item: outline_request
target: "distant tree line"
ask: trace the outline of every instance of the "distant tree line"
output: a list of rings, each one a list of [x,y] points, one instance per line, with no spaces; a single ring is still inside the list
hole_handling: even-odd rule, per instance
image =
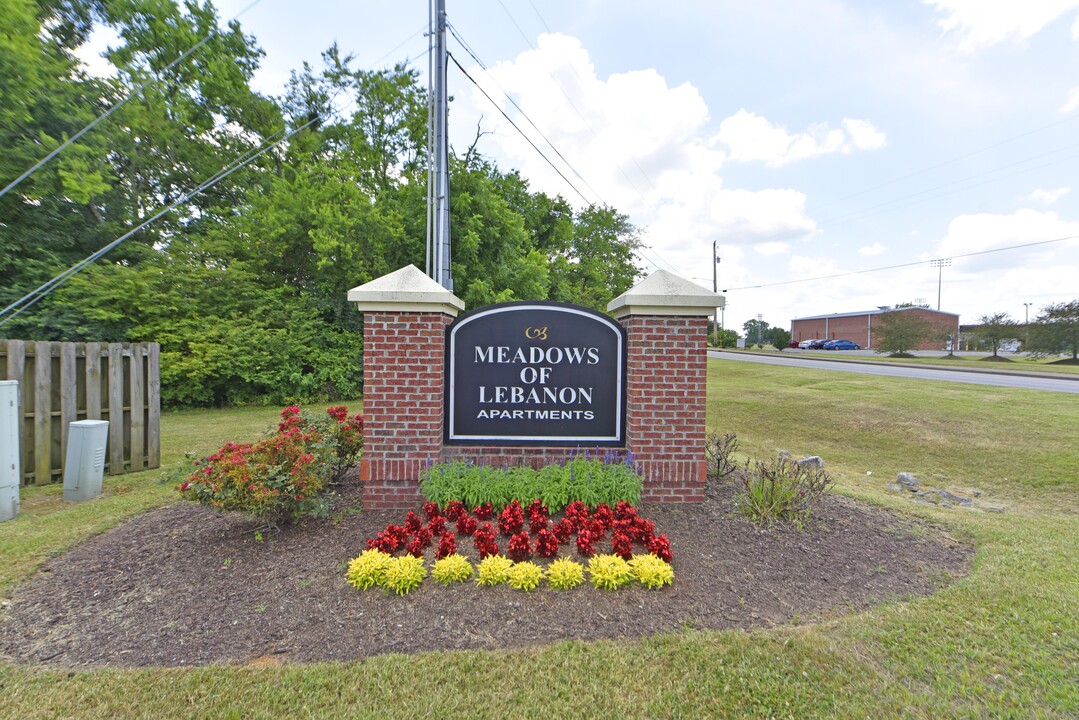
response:
[[[240,159],[300,128],[299,132],[144,229],[0,329],[2,337],[76,341],[157,341],[162,347],[162,399],[168,406],[304,402],[356,396],[361,392],[362,321],[346,300],[346,290],[406,265],[425,265],[427,97],[415,71],[404,65],[377,71],[359,69],[334,45],[324,53],[322,66],[296,69],[282,97],[265,97],[250,87],[263,52],[235,21],[220,31],[213,5],[152,0],[61,2],[54,0],[14,0],[4,5],[0,50],[0,187],[8,183],[138,86],[148,83],[132,100],[0,200],[0,307],[5,307],[187,194]],[[638,232],[626,216],[607,206],[575,210],[564,198],[533,191],[517,172],[501,170],[472,146],[451,158],[454,291],[470,306],[522,299],[567,301],[600,309],[637,280]],[[73,53],[98,25],[110,27],[119,37],[107,56],[116,76],[103,78],[85,75]],[[209,34],[207,43],[170,69],[168,65]]]

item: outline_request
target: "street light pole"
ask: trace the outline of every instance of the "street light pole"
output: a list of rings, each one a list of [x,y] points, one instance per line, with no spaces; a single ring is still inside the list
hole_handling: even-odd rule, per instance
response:
[[[717,274],[717,267],[720,261],[720,259],[717,254],[717,242],[715,239],[713,242],[712,256],[713,262],[713,292],[718,293]],[[714,316],[713,321],[713,336],[714,344],[717,348],[719,345],[719,326],[716,324],[717,320]]]
[[[951,257],[946,259],[936,259],[931,261],[931,267],[935,267],[938,268],[938,305],[937,310],[940,311],[941,307],[941,292],[942,270],[943,266],[950,266],[952,261]]]

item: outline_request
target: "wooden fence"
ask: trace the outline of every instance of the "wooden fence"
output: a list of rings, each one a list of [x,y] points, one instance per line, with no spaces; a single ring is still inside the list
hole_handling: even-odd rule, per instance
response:
[[[0,379],[19,381],[21,422],[20,443],[24,485],[62,481],[62,466],[66,456],[68,428],[71,421],[89,419],[109,420],[106,472],[111,475],[160,467],[160,352],[158,343],[119,344],[0,340]]]

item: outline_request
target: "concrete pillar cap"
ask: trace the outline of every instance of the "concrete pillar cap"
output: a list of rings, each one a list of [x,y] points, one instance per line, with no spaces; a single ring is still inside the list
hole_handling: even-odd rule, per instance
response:
[[[607,310],[618,319],[630,315],[707,316],[711,316],[717,308],[725,308],[725,296],[707,290],[694,283],[666,270],[658,270],[608,304]]]
[[[464,302],[444,288],[413,265],[408,265],[398,270],[351,289],[347,292],[347,298],[361,312],[391,311],[408,312],[438,312],[454,317],[465,308]]]

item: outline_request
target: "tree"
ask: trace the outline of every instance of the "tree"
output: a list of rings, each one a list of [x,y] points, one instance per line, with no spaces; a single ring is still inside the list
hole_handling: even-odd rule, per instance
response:
[[[1003,341],[1014,337],[1016,324],[1005,311],[979,317],[979,325],[974,332],[979,341],[991,347],[994,358],[998,356],[998,351]]]
[[[1079,300],[1072,301],[1049,305],[1044,308],[1030,328],[1030,339],[1027,347],[1034,355],[1045,356],[1071,353],[1071,362],[1079,362]]]
[[[879,316],[880,323],[875,329],[876,353],[889,353],[893,356],[909,356],[908,351],[915,348],[933,335],[932,325],[927,321],[909,312],[894,311],[884,313]]]
[[[768,330],[767,336],[772,345],[777,349],[781,351],[789,345],[791,338],[790,332],[784,328],[775,325]]]
[[[743,328],[747,343],[754,343],[758,345],[762,345],[764,341],[768,337],[769,325],[766,321],[754,319],[750,319],[743,324]]]

